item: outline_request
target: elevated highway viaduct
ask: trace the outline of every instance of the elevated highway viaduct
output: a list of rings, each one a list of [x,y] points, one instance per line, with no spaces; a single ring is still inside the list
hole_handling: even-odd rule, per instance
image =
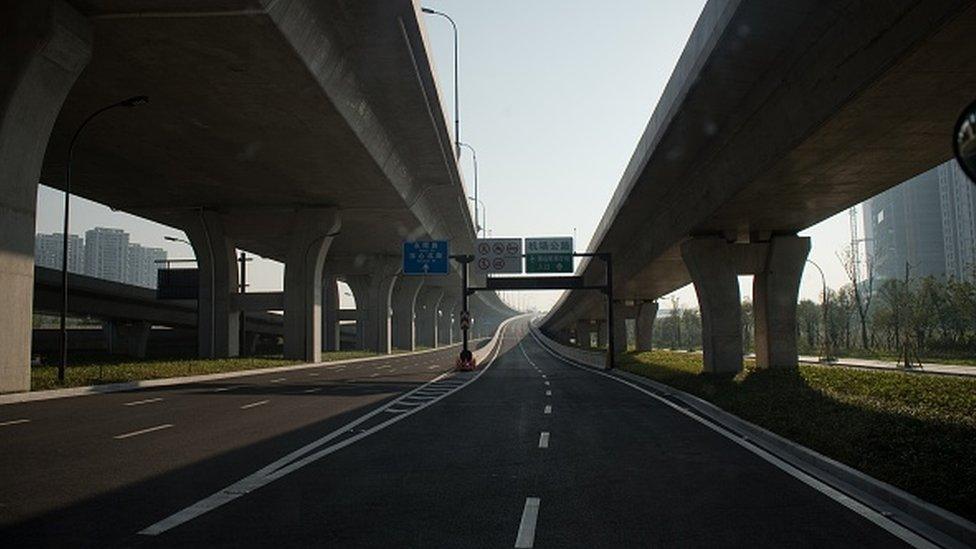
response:
[[[412,348],[417,295],[426,316],[450,319],[460,297],[458,276],[430,280],[424,292],[396,270],[403,239],[447,239],[454,253],[470,253],[475,236],[465,190],[443,114],[417,4],[411,1],[353,2],[342,0],[13,0],[0,9],[0,308],[0,392],[28,390],[33,276],[33,239],[38,181],[63,190],[68,146],[75,131],[92,112],[130,96],[149,95],[148,106],[107,111],[89,124],[74,149],[71,192],[186,232],[200,266],[199,355],[232,357],[237,351],[239,309],[251,311],[279,303],[284,312],[285,355],[316,362],[333,332],[321,328],[337,321],[335,292],[322,292],[323,280],[336,276],[351,283],[361,315],[366,349],[389,353],[394,339],[390,316],[400,319],[397,340]],[[285,263],[284,290],[280,298],[237,298],[236,247]],[[512,313],[495,295],[472,298],[473,317],[482,328]]]
[[[693,282],[702,312],[705,371],[737,371],[742,365],[740,299],[736,274],[753,274],[757,363],[764,367],[796,365],[796,297],[810,243],[797,232],[950,158],[952,125],[976,91],[975,3],[957,0],[901,0],[892,2],[822,1],[710,0],[705,6],[587,250],[612,253],[615,317],[608,320],[601,295],[576,291],[566,292],[543,323],[550,335],[587,341],[593,330],[605,335],[607,321],[615,322],[615,348],[623,350],[626,318],[637,319],[638,349],[649,349],[657,298]],[[591,283],[602,283],[603,265],[585,261],[578,271]]]

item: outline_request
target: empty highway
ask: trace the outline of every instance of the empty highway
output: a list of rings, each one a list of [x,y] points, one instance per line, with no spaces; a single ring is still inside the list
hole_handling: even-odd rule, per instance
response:
[[[895,547],[906,541],[924,545],[867,511],[861,514],[707,426],[620,379],[574,366],[554,357],[529,334],[525,316],[505,326],[496,355],[487,368],[475,373],[449,373],[455,350],[296,370],[158,389],[0,406],[4,487],[0,510],[4,539],[13,546],[48,545],[133,546],[178,546],[507,547],[765,546]]]

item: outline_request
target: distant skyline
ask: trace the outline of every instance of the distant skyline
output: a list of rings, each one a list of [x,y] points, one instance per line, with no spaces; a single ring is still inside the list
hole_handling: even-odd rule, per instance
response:
[[[704,0],[643,1],[621,0],[610,9],[595,9],[591,3],[569,3],[552,0],[476,2],[430,0],[422,4],[446,12],[457,22],[460,39],[460,77],[461,139],[478,149],[480,196],[486,205],[488,226],[493,236],[576,235],[576,249],[585,250],[704,5]],[[182,232],[73,196],[70,232],[80,234],[95,226],[121,227],[146,246],[163,248],[172,258],[193,257],[192,247],[163,239],[167,235],[185,238]],[[836,253],[849,241],[846,210],[800,233],[813,238],[810,259],[822,265],[830,285],[838,288],[846,279]],[[448,22],[422,14],[445,114],[453,132],[453,40]],[[63,193],[41,185],[38,195],[37,233],[61,231]],[[248,276],[252,291],[274,291],[282,289],[283,265],[261,258],[249,265]],[[804,272],[800,297],[820,301],[821,276],[811,267]],[[556,301],[558,292],[531,292],[521,301],[544,310]],[[460,161],[469,193],[472,189],[474,178],[469,152],[465,151]],[[697,304],[692,286],[676,292],[684,306]],[[751,286],[745,285],[742,296],[751,296]]]

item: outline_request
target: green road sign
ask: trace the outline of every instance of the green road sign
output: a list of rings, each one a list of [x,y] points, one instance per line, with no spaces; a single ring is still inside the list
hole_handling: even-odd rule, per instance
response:
[[[573,273],[573,243],[571,237],[557,237],[553,238],[525,238],[526,263],[526,273]]]

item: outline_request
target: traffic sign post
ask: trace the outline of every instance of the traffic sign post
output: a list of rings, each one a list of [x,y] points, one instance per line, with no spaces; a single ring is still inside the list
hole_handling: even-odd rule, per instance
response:
[[[403,241],[403,263],[402,274],[407,275],[445,275],[450,272],[449,263],[450,255],[448,241]]]
[[[488,238],[486,239],[477,239],[475,247],[475,254],[473,263],[475,272],[479,274],[522,274],[522,240],[518,238]]]

